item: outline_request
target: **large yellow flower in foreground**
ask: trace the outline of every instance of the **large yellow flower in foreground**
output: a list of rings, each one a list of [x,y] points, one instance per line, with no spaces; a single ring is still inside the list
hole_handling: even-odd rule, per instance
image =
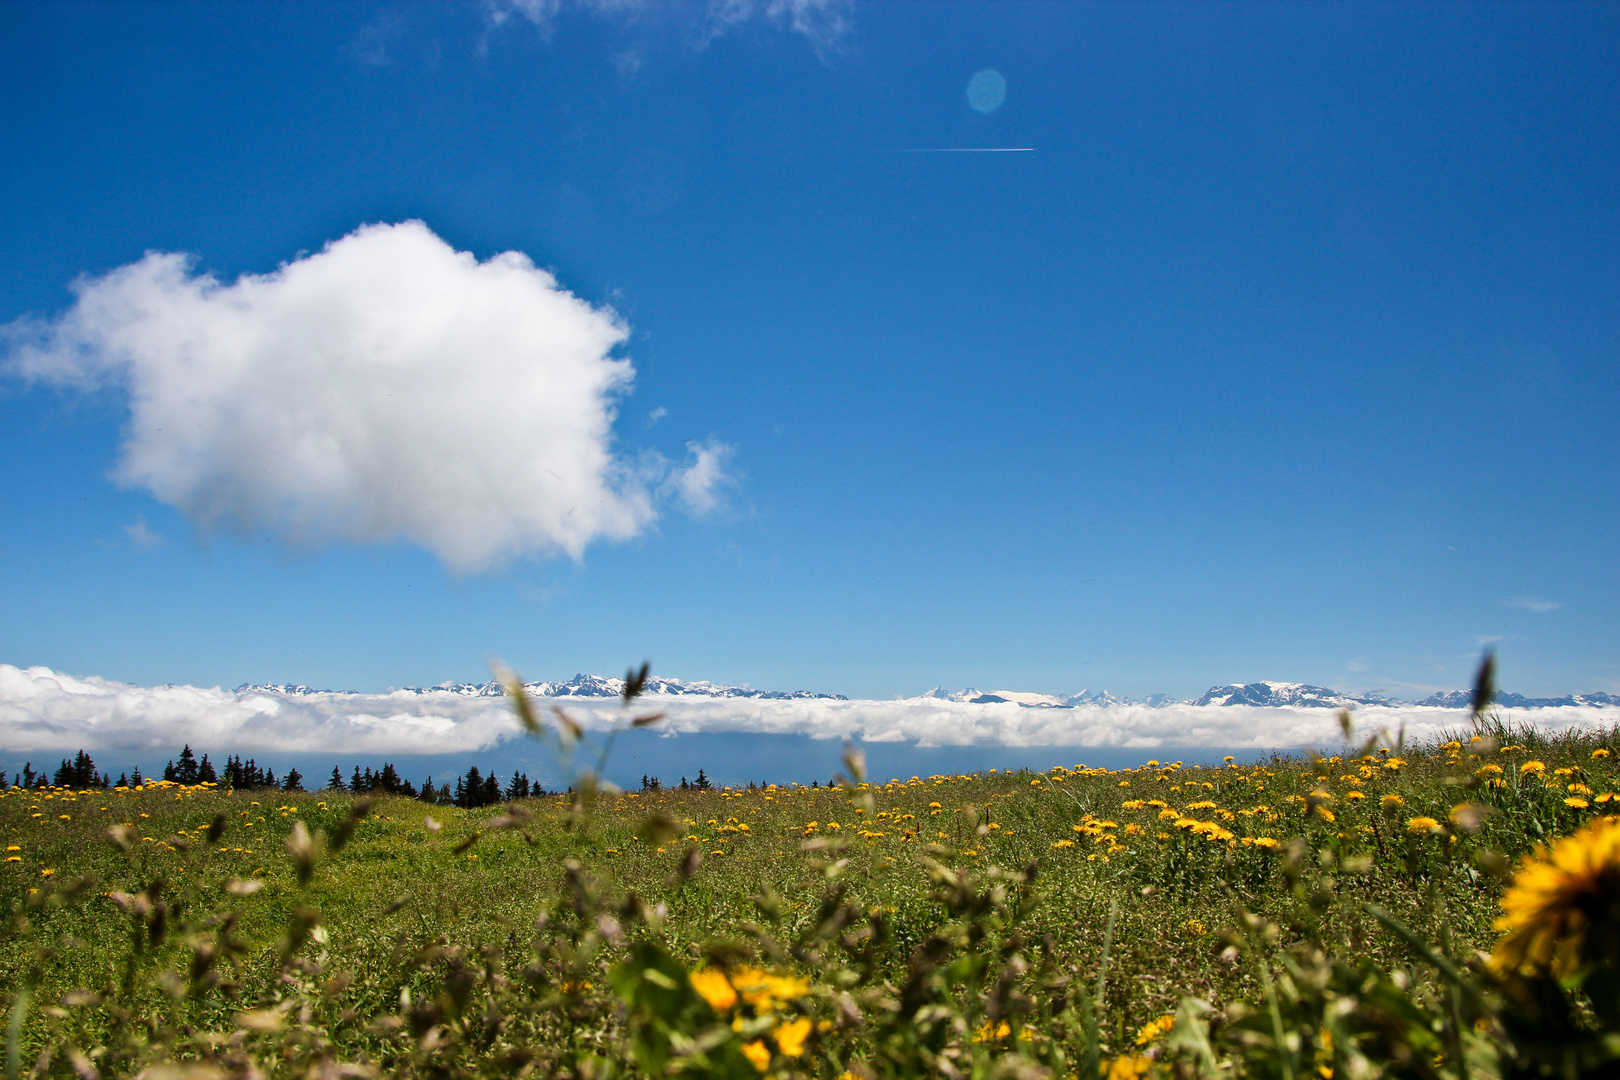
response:
[[[1598,957],[1586,955],[1588,939],[1597,929],[1611,946],[1620,935],[1620,818],[1607,817],[1596,820],[1575,833],[1557,841],[1550,850],[1540,845],[1520,863],[1512,884],[1500,902],[1504,912],[1493,927],[1504,934],[1495,947],[1490,961],[1498,973],[1549,973],[1564,979]]]

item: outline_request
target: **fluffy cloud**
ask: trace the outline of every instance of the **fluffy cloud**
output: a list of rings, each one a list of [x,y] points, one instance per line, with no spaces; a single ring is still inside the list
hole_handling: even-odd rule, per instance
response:
[[[73,286],[78,300],[60,319],[17,323],[8,328],[11,370],[27,378],[85,390],[113,384],[127,391],[131,415],[117,475],[210,527],[269,528],[301,542],[406,540],[428,548],[457,572],[480,572],[522,555],[564,552],[577,558],[592,540],[629,538],[657,516],[652,491],[671,487],[699,509],[723,481],[724,446],[710,444],[683,473],[655,454],[628,461],[613,451],[614,406],[634,378],[630,361],[616,355],[629,331],[614,312],[575,297],[521,253],[507,252],[483,262],[450,247],[419,221],[368,226],[265,275],[245,275],[229,285],[194,271],[187,256],[160,253]]]
[[[802,35],[820,55],[839,49],[852,29],[854,0],[709,0],[702,6],[700,43],[705,46],[732,29],[755,20]],[[563,0],[486,0],[489,23],[497,29],[520,18],[549,38],[565,5]],[[569,9],[628,22],[642,21],[651,16],[681,16],[688,5],[672,4],[664,0],[568,0]]]
[[[311,751],[373,755],[444,754],[485,750],[519,734],[503,698],[437,690],[366,694],[331,693],[287,694],[182,686],[140,687],[98,678],[75,678],[40,667],[22,669],[0,664],[0,744],[13,754],[85,750],[171,753],[184,741],[218,752],[284,754]],[[1207,747],[1233,751],[1334,746],[1340,737],[1334,711],[1316,708],[1082,706],[1071,708],[1026,708],[1011,702],[978,704],[929,697],[884,701],[653,696],[646,700],[665,714],[662,730],[679,734],[730,733],[793,735],[934,747],[969,746],[1141,749]],[[1365,707],[1354,712],[1357,739],[1382,729],[1417,741],[1466,728],[1468,711],[1414,706]],[[1620,710],[1595,706],[1517,710],[1511,719],[1551,730],[1616,724]],[[567,698],[554,701],[588,729],[602,730],[621,719],[616,700]]]
[[[733,448],[712,440],[707,442],[687,444],[691,460],[689,465],[675,474],[672,479],[674,490],[692,512],[700,514],[714,510],[721,503],[720,488],[733,478],[727,466]]]

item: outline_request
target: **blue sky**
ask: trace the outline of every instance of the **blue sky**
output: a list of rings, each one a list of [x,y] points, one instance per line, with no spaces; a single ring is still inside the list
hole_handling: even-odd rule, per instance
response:
[[[1611,5],[1285,5],[562,3],[558,5],[0,5],[0,312],[9,358],[0,390],[0,661],[149,684],[287,681],[365,690],[482,677],[491,654],[533,678],[617,672],[645,657],[663,675],[884,698],[941,685],[1194,696],[1213,683],[1277,677],[1408,697],[1467,684],[1482,645],[1496,643],[1507,688],[1532,695],[1620,689],[1620,592],[1616,578],[1620,300],[1615,176],[1620,162],[1619,9]],[[483,278],[448,253],[524,253],[541,271],[514,271],[530,298],[578,297],[570,328],[611,321],[623,339],[577,365],[583,379],[629,361],[634,382],[538,398],[551,433],[611,418],[609,433],[527,445],[514,471],[580,446],[609,455],[594,474],[610,511],[587,527],[516,486],[489,528],[445,540],[467,506],[437,466],[486,480],[501,430],[451,393],[430,455],[375,378],[350,379],[317,319],[291,328],[272,304],[242,318],[265,347],[254,394],[219,388],[207,408],[272,432],[289,402],[332,398],[323,423],[365,419],[365,465],[347,496],[301,503],[299,461],[225,428],[182,453],[144,440],[190,407],[188,364],[216,364],[229,348],[186,352],[185,291],[212,273],[227,307],[238,277],[337,265],[321,251],[366,225],[418,221],[421,263],[370,250],[320,296],[363,297],[374,276],[440,266],[432,303],[483,296]],[[158,293],[176,312],[131,368],[107,352],[129,316],[78,310],[69,285],[137,264],[152,250],[193,256]],[[456,334],[422,354],[437,379],[465,373],[498,413],[525,352],[452,311]],[[987,69],[1005,78],[1005,102],[987,113],[969,105],[968,82]],[[916,153],[967,147],[1034,148],[1028,153]]]

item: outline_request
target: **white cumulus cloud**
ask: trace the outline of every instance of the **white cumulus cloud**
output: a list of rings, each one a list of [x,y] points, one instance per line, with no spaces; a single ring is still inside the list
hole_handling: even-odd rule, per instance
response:
[[[160,253],[73,286],[78,299],[59,319],[21,321],[5,329],[14,374],[79,390],[112,385],[127,391],[130,419],[116,475],[210,527],[269,528],[300,542],[405,540],[426,547],[456,572],[480,572],[524,555],[564,552],[577,558],[593,540],[629,538],[657,516],[653,492],[670,483],[695,507],[721,483],[724,446],[714,443],[682,471],[655,454],[624,458],[612,446],[616,403],[633,381],[632,364],[616,354],[630,332],[615,312],[572,295],[522,253],[508,252],[483,261],[455,250],[418,221],[364,227],[268,274],[243,276],[229,284],[196,271],[185,255]]]

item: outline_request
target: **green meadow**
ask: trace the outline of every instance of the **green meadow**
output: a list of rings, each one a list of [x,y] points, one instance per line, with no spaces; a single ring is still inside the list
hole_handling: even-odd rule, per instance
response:
[[[467,811],[400,798],[151,785],[138,790],[13,789],[0,796],[0,893],[9,914],[1,973],[9,1076],[703,1076],[1274,1075],[1278,1077],[1560,1075],[1515,1027],[1524,1001],[1488,962],[1512,869],[1541,845],[1605,821],[1620,788],[1615,731],[1546,736],[1498,723],[1437,746],[1367,746],[1357,753],[1197,765],[1149,760],[1123,771],[1055,761],[1049,771],[879,779],[853,774],[842,787],[616,793],[583,776],[576,792]],[[1602,986],[1561,972],[1556,991],[1527,982],[1543,1028],[1555,1011],[1582,1040],[1609,1038]]]

